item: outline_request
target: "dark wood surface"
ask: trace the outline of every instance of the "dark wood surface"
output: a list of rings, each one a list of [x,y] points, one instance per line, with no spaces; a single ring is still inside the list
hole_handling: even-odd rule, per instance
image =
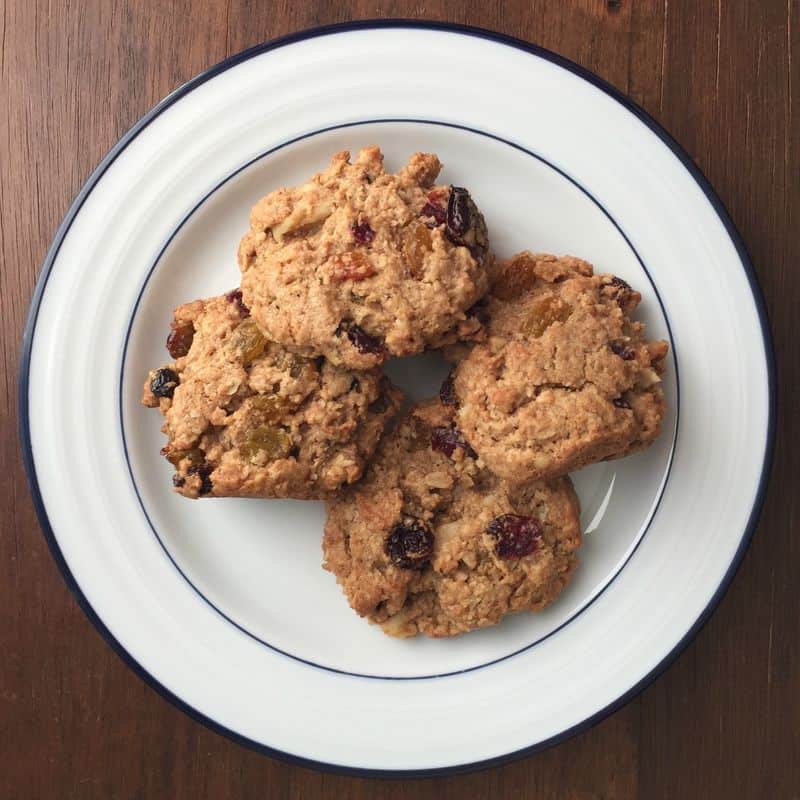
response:
[[[324,2],[233,0],[130,0],[3,0],[0,27],[0,323],[2,327],[0,414],[0,570],[0,798],[10,798],[454,798],[800,798],[800,530],[798,524],[800,361],[796,344],[800,298],[800,174],[797,167],[800,142],[800,3],[796,0],[518,0]],[[378,16],[420,17],[486,26],[546,46],[595,71],[639,102],[680,141],[713,183],[747,242],[765,293],[778,355],[781,408],[775,467],[761,524],[739,574],[711,621],[668,671],[631,703],[596,727],[545,752],[510,765],[467,776],[419,781],[374,781],[333,776],[283,764],[245,749],[189,720],[136,677],[99,637],[69,593],[39,531],[23,476],[16,433],[18,350],[33,283],[58,224],[87,175],[122,133],[167,92],[219,60],[248,46],[310,25]]]

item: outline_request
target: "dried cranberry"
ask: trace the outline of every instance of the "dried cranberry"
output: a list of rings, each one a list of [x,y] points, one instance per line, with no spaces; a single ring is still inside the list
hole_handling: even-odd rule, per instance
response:
[[[240,289],[236,289],[229,292],[225,295],[226,299],[231,303],[235,303],[242,317],[249,316],[250,312],[249,308],[244,304],[243,299],[242,292]]]
[[[452,186],[447,206],[445,235],[454,244],[467,247],[475,258],[480,258],[486,251],[488,247],[488,237],[484,219],[472,200],[468,191],[461,187]]]
[[[408,569],[420,568],[428,561],[433,552],[434,537],[433,533],[427,525],[421,521],[411,518],[405,518],[403,522],[394,526],[386,539],[385,550],[392,563],[401,568]]]
[[[624,360],[628,361],[635,358],[635,351],[622,342],[615,341],[610,343],[609,347],[615,354]]]
[[[190,323],[173,326],[166,341],[166,349],[173,358],[178,358],[184,356],[188,353],[192,343],[194,335],[194,326]]]
[[[440,399],[443,405],[451,407],[457,407],[459,403],[454,387],[454,377],[452,371],[442,384],[439,393]]]
[[[176,372],[168,368],[163,368],[155,371],[150,382],[150,389],[152,393],[158,397],[172,397],[175,389],[179,383],[179,378]]]
[[[202,495],[208,494],[212,491],[213,485],[210,478],[213,467],[206,462],[198,465],[193,465],[188,468],[187,474],[192,475],[198,475],[201,481],[201,483],[198,494]]]
[[[428,201],[423,207],[421,211],[421,216],[432,217],[435,224],[430,227],[435,227],[445,224],[446,220],[446,211],[438,205],[432,202]]]
[[[362,245],[366,245],[372,242],[375,236],[375,233],[367,221],[352,224],[350,229],[356,243]]]
[[[542,528],[539,520],[534,517],[511,514],[505,514],[492,520],[487,527],[487,533],[496,539],[495,551],[499,557],[506,559],[515,559],[533,554],[537,550],[542,534]]]
[[[435,427],[431,433],[431,448],[448,456],[450,458],[458,447],[462,448],[467,456],[471,458],[477,458],[477,454],[469,444],[463,437],[460,431],[454,427]]]
[[[385,355],[386,352],[383,343],[378,339],[368,334],[356,324],[343,321],[337,329],[336,334],[339,335],[344,331],[350,341],[359,352],[364,354]]]
[[[629,402],[622,396],[613,399],[612,404],[618,408],[622,409],[626,409],[630,410],[632,408]]]

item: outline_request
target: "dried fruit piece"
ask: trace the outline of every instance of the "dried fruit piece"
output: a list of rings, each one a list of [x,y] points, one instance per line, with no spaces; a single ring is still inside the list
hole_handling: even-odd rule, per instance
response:
[[[538,548],[542,535],[541,523],[535,517],[512,514],[504,514],[492,520],[487,527],[487,533],[495,539],[495,551],[499,557],[506,559],[516,559],[533,554]]]
[[[431,448],[435,451],[440,452],[451,458],[457,448],[462,448],[467,456],[471,458],[477,458],[477,454],[474,450],[464,438],[460,431],[454,427],[435,427],[431,433]]]
[[[172,477],[172,481],[174,488],[178,488],[182,487],[185,483],[185,478],[179,474],[175,473]]]
[[[473,318],[478,320],[483,325],[488,325],[489,319],[488,299],[482,298],[465,311],[466,318]]]
[[[572,312],[572,307],[561,299],[553,295],[545,295],[533,303],[531,316],[523,326],[523,331],[535,338],[542,336],[546,329],[556,322],[563,322],[567,320]]]
[[[631,410],[631,406],[624,396],[621,396],[612,400],[613,405],[618,408],[623,409]]]
[[[187,459],[193,464],[202,464],[205,460],[205,454],[203,450],[198,448],[171,450],[167,447],[161,449],[161,453],[173,466],[177,467],[183,459]]]
[[[246,366],[262,355],[266,346],[266,340],[251,317],[247,317],[233,330],[230,336],[232,342],[243,365]]]
[[[445,208],[442,204],[447,193],[446,191],[441,189],[429,192],[427,196],[427,201],[420,212],[422,216],[433,218],[433,223],[428,223],[429,227],[436,227],[445,224],[446,220],[446,212]]]
[[[379,339],[368,334],[361,328],[352,322],[342,321],[336,330],[336,334],[340,336],[343,331],[350,341],[359,352],[365,354],[371,354],[385,356],[386,352],[384,345]]]
[[[331,274],[333,281],[342,282],[349,280],[356,281],[360,281],[375,275],[376,271],[370,259],[360,251],[353,251],[336,255],[331,260]]]
[[[199,495],[209,494],[213,490],[213,485],[210,476],[213,470],[212,465],[206,462],[198,465],[192,465],[187,471],[187,475],[196,475],[200,478],[201,484],[198,491]]]
[[[251,460],[263,454],[270,460],[274,460],[287,457],[292,449],[292,440],[288,432],[281,428],[265,425],[261,425],[249,432],[246,442],[239,446],[239,450],[244,457]]]
[[[188,353],[192,343],[194,335],[194,327],[192,323],[188,323],[177,325],[173,322],[170,333],[166,341],[166,348],[172,358],[180,358]]]
[[[609,344],[610,349],[619,357],[626,361],[634,359],[636,354],[634,350],[629,347],[623,342],[614,341]]]
[[[407,228],[405,236],[404,252],[410,273],[413,278],[419,278],[423,275],[426,255],[432,251],[432,242],[430,230],[425,224],[415,223]]]
[[[252,409],[266,422],[279,420],[292,408],[292,404],[287,398],[272,394],[268,395],[256,395],[250,398],[250,404]]]
[[[447,206],[445,234],[449,240],[455,244],[467,247],[475,258],[481,258],[485,253],[488,247],[488,235],[484,219],[465,188],[452,186]]]
[[[386,539],[385,548],[386,553],[395,566],[405,569],[413,569],[422,567],[429,559],[433,552],[434,536],[430,528],[423,522],[408,516],[402,522],[394,526]]]
[[[360,223],[355,223],[351,225],[351,232],[356,243],[360,245],[366,245],[374,241],[375,233],[367,221],[364,221]]]
[[[538,279],[536,272],[536,260],[527,254],[521,254],[506,264],[493,285],[492,292],[499,300],[513,300],[534,287]]]
[[[249,308],[244,303],[241,289],[236,289],[227,293],[225,296],[228,301],[235,304],[241,316],[244,317],[249,316],[250,312]]]
[[[454,376],[452,371],[442,384],[440,388],[439,394],[441,402],[446,406],[453,407],[458,407],[459,403],[454,387]]]
[[[172,397],[175,389],[179,384],[179,378],[176,372],[168,368],[161,368],[153,372],[150,383],[150,389],[153,394],[158,397]]]

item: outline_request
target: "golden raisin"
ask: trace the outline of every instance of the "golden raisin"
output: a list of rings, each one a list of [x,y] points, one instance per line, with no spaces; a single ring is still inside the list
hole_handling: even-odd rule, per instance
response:
[[[432,241],[430,229],[425,224],[417,223],[407,229],[405,237],[404,250],[410,274],[415,278],[420,278],[424,272],[424,264],[426,255],[432,251]]]
[[[247,317],[231,332],[231,340],[235,349],[243,364],[246,366],[263,354],[267,341],[251,317]]]
[[[283,429],[267,425],[261,425],[250,431],[246,442],[239,447],[240,451],[245,458],[252,460],[263,453],[269,461],[287,457],[292,449],[292,441],[290,435]]]
[[[269,395],[256,395],[250,399],[250,405],[259,415],[265,422],[279,420],[290,409],[292,404],[286,398],[271,394]]]
[[[536,338],[541,336],[549,326],[556,322],[565,322],[572,312],[572,308],[558,297],[550,296],[544,296],[536,301],[533,305],[532,314],[523,326],[523,331]]]
[[[188,459],[191,464],[199,464],[204,463],[205,457],[203,450],[199,448],[183,449],[171,451],[165,448],[161,452],[173,466],[177,467],[183,459]]]
[[[533,287],[537,280],[537,275],[535,270],[536,260],[526,254],[522,254],[504,265],[502,270],[498,276],[492,290],[493,295],[502,300],[511,300],[516,298]]]

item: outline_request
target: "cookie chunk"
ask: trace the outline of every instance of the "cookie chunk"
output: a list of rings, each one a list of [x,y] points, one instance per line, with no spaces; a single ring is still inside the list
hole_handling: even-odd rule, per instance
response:
[[[450,636],[498,623],[506,614],[522,610],[537,611],[553,601],[569,580],[576,563],[576,552],[581,540],[578,502],[568,477],[525,485],[509,484],[486,470],[453,423],[448,409],[436,400],[414,407],[383,440],[362,481],[330,499],[323,542],[324,568],[334,573],[353,609],[392,636],[409,637],[420,633],[433,637]]]
[[[251,211],[250,230],[241,240],[238,253],[244,300],[265,336],[305,356],[323,355],[334,364],[364,369],[379,364],[391,355],[406,356],[477,333],[481,324],[468,310],[488,291],[488,239],[483,218],[465,188],[434,185],[441,166],[437,156],[417,152],[397,175],[384,172],[382,154],[376,146],[362,149],[353,164],[347,151],[335,155],[327,169],[299,187],[274,191],[259,201]]]
[[[461,355],[452,383],[456,418],[467,440],[494,473],[511,481],[525,481],[561,475],[597,461],[624,456],[648,446],[659,434],[665,407],[661,379],[668,343],[645,339],[643,324],[629,318],[642,298],[627,283],[611,275],[594,275],[591,264],[576,258],[524,253],[499,264],[488,304],[487,341]]]
[[[161,453],[176,467],[173,482],[177,491],[187,497],[234,496],[315,498],[359,479],[389,420],[398,410],[402,396],[377,369],[360,372],[337,367],[323,359],[309,360],[268,341],[255,324],[238,290],[229,294],[178,306],[166,345],[175,362],[150,372],[144,387],[143,405],[160,408],[168,441]]]

